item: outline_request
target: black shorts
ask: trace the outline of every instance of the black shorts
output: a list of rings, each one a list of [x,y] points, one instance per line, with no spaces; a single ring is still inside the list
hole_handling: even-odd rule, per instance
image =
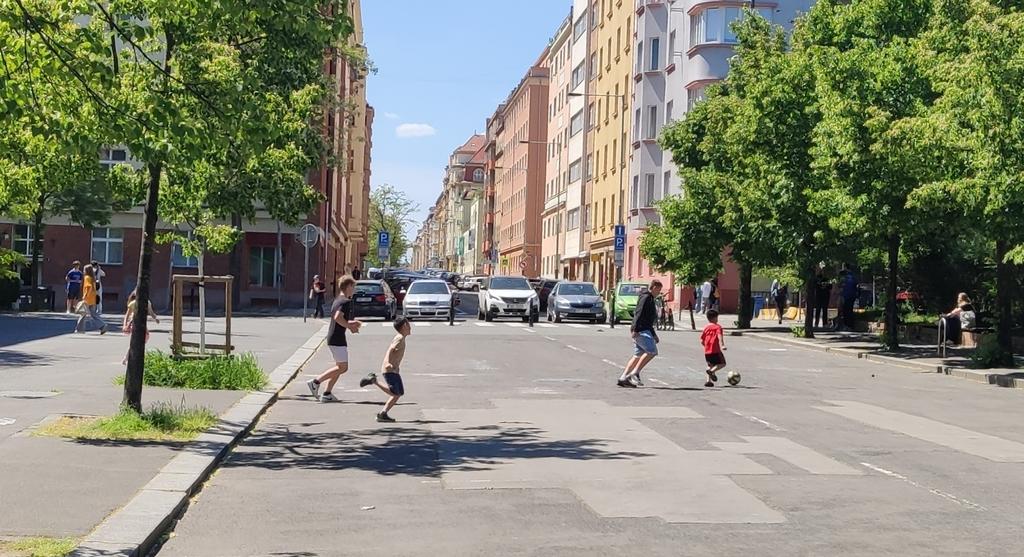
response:
[[[724,365],[726,364],[726,360],[723,353],[719,352],[719,353],[706,354],[705,357],[706,361],[709,366]]]
[[[389,389],[393,395],[400,396],[404,396],[404,386],[400,373],[386,372],[383,377]]]

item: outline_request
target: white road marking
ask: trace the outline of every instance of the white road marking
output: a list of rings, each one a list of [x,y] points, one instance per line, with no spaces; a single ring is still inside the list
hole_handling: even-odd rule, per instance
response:
[[[753,422],[758,423],[774,431],[782,432],[786,430],[769,422],[751,415],[747,415],[732,409],[728,410],[735,415],[736,415]]]
[[[554,338],[549,336],[545,336],[544,338],[550,341],[555,341],[558,340]]]
[[[578,324],[574,323],[575,324],[568,324],[567,323],[568,327],[577,328],[587,328],[587,326],[582,324]]]
[[[475,325],[479,327],[494,327],[494,323],[480,322],[476,322]]]
[[[509,322],[510,323],[505,323],[507,326],[515,328],[523,328],[527,326],[526,324]]]
[[[901,474],[887,470],[869,463],[862,462],[861,465],[884,475],[898,479],[912,486],[926,490],[936,495],[972,510],[983,511],[987,510],[985,507],[973,502],[934,488],[929,488],[914,481]]]
[[[555,328],[558,326],[553,324],[547,323],[539,323],[537,324],[539,327],[548,328]]]
[[[769,351],[776,352],[784,352],[788,351],[788,349],[782,348],[771,348],[767,350]]]
[[[572,350],[582,353],[586,352],[585,351],[572,345],[566,345],[566,347]]]
[[[586,379],[572,378],[547,378],[543,379],[537,379],[533,382],[568,382],[589,383],[590,381]]]
[[[835,406],[815,406],[817,409],[851,419],[877,428],[902,434],[996,462],[1024,462],[1024,444],[930,419],[873,405],[850,401],[824,401]]]
[[[619,363],[618,365],[617,363],[607,359],[602,359],[603,362],[613,367],[619,367]]]
[[[421,480],[421,484],[439,484],[442,482],[439,480]]]
[[[434,373],[411,373],[407,375],[430,377],[465,377],[467,374],[456,374]]]
[[[654,383],[664,386],[668,386],[669,384],[656,378],[650,377],[648,377],[647,380]]]
[[[16,423],[16,419],[12,418],[0,418],[0,426],[7,426],[12,425]]]
[[[535,329],[531,328],[527,328],[523,331],[534,333],[536,333]]]

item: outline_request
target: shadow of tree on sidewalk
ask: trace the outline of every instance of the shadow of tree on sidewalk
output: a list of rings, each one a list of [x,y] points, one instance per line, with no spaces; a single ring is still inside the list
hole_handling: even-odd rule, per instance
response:
[[[518,459],[553,458],[567,460],[613,460],[652,457],[650,453],[614,451],[606,450],[611,441],[600,439],[553,440],[543,438],[543,430],[531,427],[472,427],[450,432],[436,432],[423,428],[401,425],[344,432],[318,432],[296,431],[282,424],[266,424],[239,446],[224,464],[225,468],[255,467],[276,470],[294,469],[321,470],[361,469],[385,475],[405,475],[435,477],[443,472],[487,470],[500,462]]]

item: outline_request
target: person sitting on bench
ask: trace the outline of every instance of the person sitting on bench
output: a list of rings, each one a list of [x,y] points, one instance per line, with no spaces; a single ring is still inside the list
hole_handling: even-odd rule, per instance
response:
[[[947,343],[961,344],[962,338],[962,330],[973,329],[976,325],[976,313],[970,300],[966,293],[960,293],[958,296],[956,306],[948,313],[942,316],[942,320],[945,322]]]

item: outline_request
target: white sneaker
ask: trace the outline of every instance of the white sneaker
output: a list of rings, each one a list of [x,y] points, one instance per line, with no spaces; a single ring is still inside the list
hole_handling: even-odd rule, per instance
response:
[[[644,383],[643,383],[639,374],[632,376],[632,381],[636,386],[640,387],[644,386]]]
[[[318,393],[320,385],[314,381],[316,380],[310,379],[312,380],[307,381],[306,384],[314,398],[319,398],[319,393]]]
[[[331,393],[326,393],[319,397],[319,402],[324,403],[336,402],[339,400]]]

